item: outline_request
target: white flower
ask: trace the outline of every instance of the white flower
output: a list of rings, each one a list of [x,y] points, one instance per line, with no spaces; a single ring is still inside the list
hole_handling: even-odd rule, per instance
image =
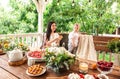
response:
[[[76,56],[68,51],[65,52],[71,57],[75,57]]]
[[[68,79],[81,79],[79,75],[75,73],[72,73],[68,75]]]
[[[49,49],[48,47],[48,52],[52,52],[55,53],[56,57],[58,54],[64,54],[64,53],[71,57],[74,57],[76,55],[72,54],[63,47],[50,47]]]
[[[48,47],[48,52],[57,52],[58,48],[56,47],[50,47],[49,49]]]
[[[56,58],[53,56],[50,58],[53,60]]]
[[[86,74],[85,77],[85,79],[95,79],[92,75]]]

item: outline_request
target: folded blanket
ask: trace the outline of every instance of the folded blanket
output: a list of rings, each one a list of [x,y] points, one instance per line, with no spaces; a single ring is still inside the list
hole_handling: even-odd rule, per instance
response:
[[[77,51],[76,53],[77,57],[90,60],[97,61],[97,56],[96,51],[94,46],[93,37],[92,35],[80,35],[80,38]]]

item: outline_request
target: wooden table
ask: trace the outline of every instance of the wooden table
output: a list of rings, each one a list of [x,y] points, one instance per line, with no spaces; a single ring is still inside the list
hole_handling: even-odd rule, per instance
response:
[[[51,70],[47,70],[46,73],[43,74],[43,75],[36,77],[31,77],[26,74],[26,69],[28,68],[27,63],[23,65],[19,66],[9,66],[8,63],[8,59],[7,55],[0,55],[0,79],[46,79],[48,77],[53,77],[62,76],[66,76],[70,73],[74,72],[79,73],[78,68],[78,66],[76,65],[72,66],[71,70],[63,72],[64,73],[57,74],[55,73]],[[109,78],[112,79],[120,79],[120,72],[117,72],[113,70],[112,73],[108,74]],[[98,74],[100,73],[96,70],[93,70],[89,69],[89,74]],[[39,64],[45,65],[45,63],[41,63]]]

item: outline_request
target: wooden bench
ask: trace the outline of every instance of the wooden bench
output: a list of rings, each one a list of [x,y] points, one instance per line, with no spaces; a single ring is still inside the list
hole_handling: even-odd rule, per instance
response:
[[[109,55],[109,61],[113,60],[112,59],[112,53],[111,52],[107,47],[108,42],[112,40],[113,39],[117,38],[120,39],[120,37],[106,36],[93,36],[94,46],[95,44],[95,50],[99,52],[102,52],[103,54],[103,60],[105,60],[105,55],[108,51]],[[101,53],[97,53],[98,55],[97,54],[98,57],[96,58],[99,58],[99,54]]]

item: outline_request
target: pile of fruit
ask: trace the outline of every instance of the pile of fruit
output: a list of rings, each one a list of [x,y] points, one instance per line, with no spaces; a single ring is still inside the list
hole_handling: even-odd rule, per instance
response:
[[[43,54],[41,51],[30,51],[28,54],[28,56],[35,58],[41,58]]]
[[[113,62],[100,61],[97,62],[97,67],[102,71],[110,71],[113,66]]]

